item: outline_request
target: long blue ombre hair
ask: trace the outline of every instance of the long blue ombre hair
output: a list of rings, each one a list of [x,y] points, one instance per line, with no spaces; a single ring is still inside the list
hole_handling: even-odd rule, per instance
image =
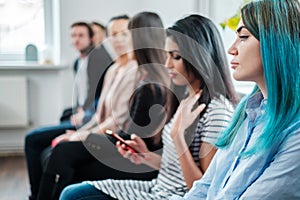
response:
[[[260,48],[267,91],[267,103],[264,118],[265,122],[265,126],[259,138],[258,138],[254,147],[243,154],[246,155],[252,155],[256,153],[262,152],[270,147],[275,143],[283,139],[292,131],[299,128],[300,112],[300,19],[300,4],[298,0],[258,0],[250,3],[244,6],[241,11],[242,15],[242,19],[245,25],[251,33],[255,37],[260,41]],[[246,103],[250,96],[260,91],[256,85],[251,94],[242,101],[237,108],[231,124],[223,133],[217,144],[218,147],[223,148],[229,146],[235,137],[239,128],[246,117],[245,108]],[[285,131],[288,127],[290,131]],[[294,125],[298,122],[298,125]]]

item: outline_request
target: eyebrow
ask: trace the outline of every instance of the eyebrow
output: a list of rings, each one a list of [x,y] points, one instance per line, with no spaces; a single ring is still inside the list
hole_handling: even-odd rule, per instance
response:
[[[180,53],[180,51],[178,50],[170,50],[172,51],[168,51],[168,53]]]
[[[239,33],[243,28],[247,29],[247,27],[245,26],[240,26],[236,31],[236,33]]]

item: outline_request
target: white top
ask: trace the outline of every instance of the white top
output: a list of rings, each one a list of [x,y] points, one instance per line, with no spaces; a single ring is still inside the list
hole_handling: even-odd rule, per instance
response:
[[[88,93],[89,84],[88,81],[88,69],[87,71],[88,63],[88,57],[84,57],[86,58],[80,58],[78,62],[79,69],[78,70],[76,74],[75,83],[75,90],[77,97],[77,101],[79,106],[83,106],[87,97]]]

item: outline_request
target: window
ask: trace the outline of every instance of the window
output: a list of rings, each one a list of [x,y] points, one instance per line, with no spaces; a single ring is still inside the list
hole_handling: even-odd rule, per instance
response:
[[[28,44],[34,44],[38,49],[39,53],[43,52],[48,48],[49,36],[45,35],[47,29],[45,21],[50,21],[45,17],[52,16],[47,14],[51,8],[51,5],[46,5],[46,2],[50,2],[52,1],[36,0],[0,0],[0,61],[7,61],[9,60],[14,61],[20,61],[25,59],[25,49]]]

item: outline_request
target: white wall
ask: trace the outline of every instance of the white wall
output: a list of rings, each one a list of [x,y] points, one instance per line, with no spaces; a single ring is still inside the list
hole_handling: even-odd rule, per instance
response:
[[[62,104],[62,95],[61,85],[63,85],[63,78],[60,74],[65,70],[65,66],[34,66],[29,65],[25,66],[0,66],[0,71],[1,77],[23,77],[27,79],[27,86],[28,118],[28,126],[22,127],[11,126],[6,128],[2,126],[0,128],[0,153],[22,152],[25,135],[29,131],[38,127],[57,124],[59,122],[59,118],[63,109]],[[11,102],[17,105],[20,100],[22,105],[24,99],[12,99]],[[14,87],[11,87],[7,89],[12,91],[14,93],[18,93]],[[1,92],[0,96],[5,94]],[[14,106],[18,108],[18,105]]]
[[[76,21],[84,20],[89,21],[95,20],[106,24],[109,19],[113,16],[123,14],[127,14],[130,16],[142,11],[154,11],[160,15],[165,25],[169,25],[177,19],[188,13],[191,13],[196,11],[194,4],[194,0],[188,0],[186,1],[180,0],[114,0],[106,1],[108,0],[61,0],[60,3],[60,9],[61,21],[60,19],[61,37],[62,38],[61,45],[62,52],[61,56],[62,62],[69,62],[70,59],[74,58],[75,53],[73,49],[70,44],[69,35],[69,28],[72,23]]]

